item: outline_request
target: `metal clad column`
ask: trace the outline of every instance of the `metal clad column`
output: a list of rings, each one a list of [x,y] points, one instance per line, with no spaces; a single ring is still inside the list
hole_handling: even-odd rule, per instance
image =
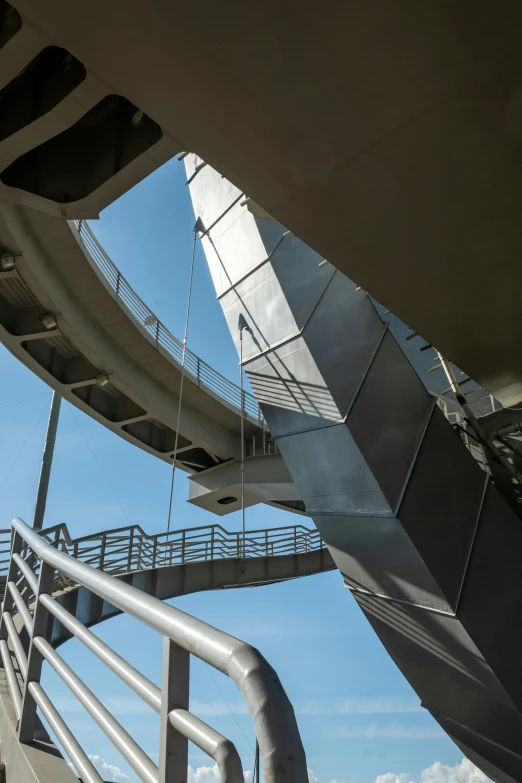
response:
[[[461,443],[364,292],[276,222],[256,215],[256,205],[233,204],[238,190],[207,166],[190,184],[196,217],[212,229],[202,240],[214,285],[239,354],[238,317],[244,316],[251,332],[244,339],[244,366],[267,421],[310,514],[324,538],[347,584],[395,661],[435,717],[461,747],[494,781],[522,780],[522,685],[515,650],[520,649],[522,632],[509,621],[521,614],[522,575],[512,552],[522,552],[522,525]],[[193,157],[186,158],[188,176],[193,173]]]

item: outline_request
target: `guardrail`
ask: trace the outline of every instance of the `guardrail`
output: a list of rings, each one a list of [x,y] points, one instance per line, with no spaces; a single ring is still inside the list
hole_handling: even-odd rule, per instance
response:
[[[157,348],[163,348],[180,366],[183,361],[183,343],[172,334],[143,301],[120,272],[98,241],[87,223],[81,221],[69,221],[69,225],[91,265],[100,274],[114,298],[127,313],[140,329],[144,331]],[[205,387],[238,410],[244,410],[245,414],[261,425],[264,421],[258,402],[250,392],[241,391],[240,387],[230,381],[188,349],[185,350],[185,373],[198,387]]]
[[[293,709],[276,674],[259,652],[247,644],[58,550],[19,519],[14,519],[12,547],[0,628],[0,653],[10,697],[18,722],[17,732],[19,743],[31,743],[34,739],[37,707],[41,710],[84,783],[102,783],[99,774],[40,684],[42,665],[46,660],[144,783],[181,783],[186,780],[189,740],[214,758],[220,771],[222,783],[243,783],[243,775],[238,754],[233,744],[189,712],[189,663],[191,654],[230,677],[240,689],[253,720],[264,768],[266,783],[303,783],[307,778],[306,761]],[[163,635],[162,685],[158,687],[96,636],[51,595],[57,574],[75,583]],[[160,714],[159,767],[152,760],[51,645],[52,618],[58,620],[151,708]],[[21,626],[30,639],[27,647],[20,638]]]
[[[204,526],[148,536],[139,525],[117,528],[72,539],[64,523],[39,531],[40,536],[50,545],[84,563],[112,575],[173,565],[228,558],[253,558],[300,554],[324,549],[325,545],[318,531],[309,529],[302,525],[262,530],[247,531],[244,538],[242,532],[229,532],[220,525]],[[10,530],[1,530],[0,535],[0,552],[9,553]],[[0,577],[6,574],[9,561],[9,557],[0,562]]]

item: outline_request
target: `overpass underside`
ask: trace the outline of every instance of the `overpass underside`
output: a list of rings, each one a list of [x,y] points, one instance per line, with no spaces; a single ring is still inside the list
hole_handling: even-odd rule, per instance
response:
[[[323,537],[350,590],[391,655],[433,716],[472,761],[497,782],[522,781],[522,685],[519,657],[522,586],[519,557],[522,546],[522,522],[483,468],[470,454],[411,365],[366,293],[272,219],[259,218],[237,205],[203,238],[208,264],[232,335],[239,350],[238,316],[244,316],[250,330],[243,332],[243,364],[270,428],[307,508]],[[232,203],[237,191],[207,166],[192,180],[191,191],[196,214],[207,228]],[[186,168],[191,175],[198,160],[190,158]]]

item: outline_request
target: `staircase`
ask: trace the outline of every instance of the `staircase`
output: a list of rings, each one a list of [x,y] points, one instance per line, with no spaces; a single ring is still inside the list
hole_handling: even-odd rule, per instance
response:
[[[39,682],[45,660],[61,678],[144,783],[185,783],[189,740],[214,759],[220,771],[222,783],[240,783],[244,780],[239,755],[231,742],[189,712],[189,661],[192,654],[232,678],[242,693],[254,723],[267,783],[302,783],[306,778],[306,762],[293,710],[274,671],[255,649],[159,600],[197,590],[265,584],[336,568],[318,533],[301,525],[250,532],[244,537],[216,525],[148,536],[138,525],[72,539],[65,524],[36,533],[19,519],[14,519],[10,547],[6,547],[8,531],[0,531],[4,593],[0,633],[0,740],[8,783],[73,783],[76,779],[67,763],[49,738],[36,713],[39,709],[84,783],[102,783],[100,776]],[[73,635],[155,711],[160,714],[159,763],[157,767],[55,649]],[[91,626],[123,611],[163,635],[163,677],[160,689],[89,630]]]

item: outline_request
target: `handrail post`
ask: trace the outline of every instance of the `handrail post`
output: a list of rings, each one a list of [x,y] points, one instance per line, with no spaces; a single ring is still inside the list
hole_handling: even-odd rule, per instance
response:
[[[200,386],[200,359],[201,358],[197,357],[197,378],[198,386]]]
[[[213,525],[211,529],[211,560],[214,560],[214,554],[215,534],[215,526]]]
[[[28,743],[33,742],[35,726],[37,705],[29,690],[29,683],[34,682],[39,683],[40,681],[43,658],[41,653],[34,645],[34,637],[42,637],[48,642],[50,638],[52,629],[52,617],[47,609],[40,603],[39,598],[43,593],[52,595],[55,569],[41,559],[40,572],[33,619],[33,632],[31,638],[28,656],[27,675],[23,695],[21,716],[18,729],[18,738],[20,743]]]
[[[157,551],[158,541],[157,537],[154,537],[153,549],[152,564],[152,568],[156,568]]]
[[[103,571],[104,569],[105,563],[106,541],[106,533],[103,533],[101,546],[100,551],[99,570]]]
[[[137,570],[140,570],[142,565],[142,559],[143,539],[143,535],[140,534],[139,537],[138,544],[137,565]]]
[[[181,563],[184,564],[185,562],[185,553],[186,539],[185,530],[183,530],[182,533],[182,538],[181,559]]]
[[[176,708],[188,710],[189,702],[190,654],[168,638],[164,636],[163,643],[162,688],[161,699],[160,726],[160,742],[158,783],[179,783],[186,780],[188,761],[188,740],[172,726],[168,715]]]
[[[118,271],[117,275],[115,292],[117,297],[118,298],[119,298],[119,294],[120,286],[121,275],[119,271]]]
[[[294,554],[297,554],[297,529],[295,525],[294,527],[294,536],[293,534],[294,542]]]
[[[268,530],[265,530],[265,556],[269,557],[268,556]]]
[[[132,553],[134,541],[134,528],[132,528],[131,531],[129,541],[129,553],[128,558],[127,571],[129,572],[131,571],[132,561]]]

